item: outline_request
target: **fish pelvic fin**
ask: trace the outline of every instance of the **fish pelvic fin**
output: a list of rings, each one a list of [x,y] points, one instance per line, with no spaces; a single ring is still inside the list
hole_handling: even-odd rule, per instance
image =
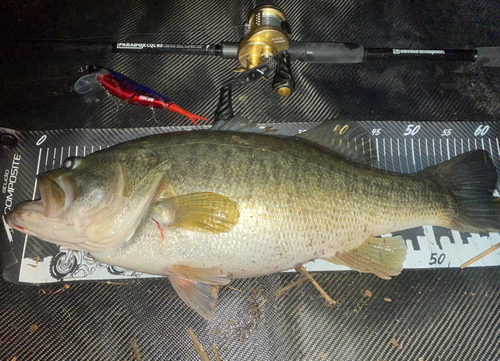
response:
[[[228,284],[231,280],[224,275],[221,275],[219,270],[215,268],[206,269],[175,265],[167,267],[166,271],[172,275],[168,277],[173,287],[183,301],[207,320],[212,320],[218,295],[219,286]]]
[[[181,228],[192,231],[215,233],[228,232],[238,223],[239,217],[239,212],[237,203],[226,197],[216,193],[207,192],[196,193],[176,196],[162,201],[156,205],[155,213],[160,213],[162,222],[166,225]]]
[[[459,231],[472,232],[476,233],[489,231],[500,232],[500,198],[494,197],[493,192],[497,185],[497,172],[490,154],[484,150],[477,150],[457,156],[446,162],[427,168],[418,174],[430,178],[442,185],[453,198],[455,202],[452,206],[449,228]]]
[[[372,236],[365,241],[361,246],[343,251],[339,252],[335,257],[327,259],[326,260],[336,264],[344,265],[362,273],[372,273],[383,279],[389,280],[393,276],[399,275],[403,268],[403,263],[406,258],[407,250],[406,244],[401,236],[387,237],[382,237],[378,238]]]

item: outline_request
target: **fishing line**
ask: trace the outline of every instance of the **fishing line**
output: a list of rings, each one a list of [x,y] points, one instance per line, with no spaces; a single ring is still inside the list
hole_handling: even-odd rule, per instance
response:
[[[177,35],[186,34],[207,33],[215,28],[211,27],[209,28],[204,28],[196,30],[184,31],[176,31],[158,32],[136,33],[131,33],[108,35],[99,35],[82,37],[64,38],[42,39],[44,38],[19,38],[18,41],[39,41],[43,42],[58,41],[79,41],[96,39],[115,38],[119,37],[121,39],[125,37],[132,36],[157,35],[166,35],[175,34]],[[232,30],[242,29],[245,28],[245,25],[232,25],[234,26],[223,27],[217,28],[217,31]]]

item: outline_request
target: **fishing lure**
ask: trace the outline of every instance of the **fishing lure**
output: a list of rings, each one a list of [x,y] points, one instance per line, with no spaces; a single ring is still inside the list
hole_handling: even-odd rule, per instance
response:
[[[86,93],[93,89],[98,83],[104,87],[109,93],[131,104],[136,104],[155,108],[164,109],[184,115],[188,118],[197,126],[197,120],[209,121],[208,119],[197,115],[185,110],[166,97],[152,90],[113,70],[98,66],[88,66],[89,74],[85,75],[78,79],[74,86],[74,90],[80,94]]]

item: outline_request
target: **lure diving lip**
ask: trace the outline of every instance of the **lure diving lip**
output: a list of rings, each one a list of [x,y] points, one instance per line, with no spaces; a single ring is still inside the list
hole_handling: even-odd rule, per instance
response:
[[[188,118],[197,126],[197,120],[209,121],[208,119],[192,113],[182,108],[166,97],[152,90],[117,72],[100,66],[93,65],[88,67],[89,74],[85,75],[78,79],[74,86],[74,90],[80,94],[86,93],[93,89],[97,83],[101,84],[108,92],[125,101],[131,104],[136,104],[155,108],[164,109],[184,115]]]

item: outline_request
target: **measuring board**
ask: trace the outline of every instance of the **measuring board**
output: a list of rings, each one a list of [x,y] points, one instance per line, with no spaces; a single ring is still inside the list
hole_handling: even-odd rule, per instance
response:
[[[20,202],[38,198],[36,175],[60,167],[68,156],[84,156],[122,142],[153,134],[211,128],[208,126],[191,126],[126,129],[87,129],[21,132],[0,127],[0,140],[3,145],[1,149],[0,170],[3,175],[1,199],[3,214]],[[493,157],[495,166],[500,170],[500,125],[495,123],[463,122],[383,122],[361,121],[368,134],[364,139],[357,139],[358,143],[373,142],[377,153],[374,167],[398,173],[415,173],[429,166],[441,163],[463,153],[476,149],[486,149]],[[3,261],[3,275],[6,280],[16,283],[50,283],[59,281],[120,279],[135,277],[157,277],[113,267],[94,260],[89,254],[69,250],[20,233],[9,228],[3,218],[1,246]],[[406,240],[408,255],[403,268],[410,269],[459,267],[464,262],[500,242],[500,234],[474,234],[430,226],[426,226],[395,233],[401,235]],[[280,135],[294,136],[313,127],[319,123],[284,123],[273,125]],[[305,265],[309,271],[332,271],[349,269],[324,261],[318,260]],[[471,265],[473,267],[500,266],[500,249]]]

